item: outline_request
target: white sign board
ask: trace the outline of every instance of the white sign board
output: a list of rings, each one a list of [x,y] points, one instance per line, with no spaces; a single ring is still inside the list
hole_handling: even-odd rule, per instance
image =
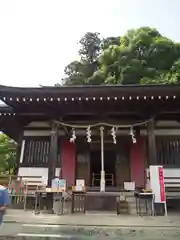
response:
[[[64,179],[59,179],[58,185],[59,183],[59,189],[60,189],[64,191],[66,190],[66,180]]]
[[[135,182],[124,182],[124,189],[128,191],[134,191],[135,189]]]
[[[76,179],[76,186],[86,187],[85,186],[85,180],[83,179]]]
[[[164,176],[163,167],[161,166],[150,166],[149,171],[150,169],[150,186],[155,197],[155,203],[165,203],[166,201],[165,191],[164,180]]]
[[[53,191],[59,191],[60,190],[65,191],[66,189],[66,180],[62,179],[61,179],[56,178],[52,180],[52,184],[51,187]]]

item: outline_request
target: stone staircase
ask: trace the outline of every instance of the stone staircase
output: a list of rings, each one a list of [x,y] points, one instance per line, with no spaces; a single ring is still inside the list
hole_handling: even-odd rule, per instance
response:
[[[134,196],[134,193],[128,193],[126,196],[126,200],[128,204],[129,215],[130,214],[132,215],[137,214],[136,211],[136,200]]]
[[[121,193],[120,201],[119,206],[120,204],[119,209],[119,214],[126,214],[135,215],[136,213],[136,200],[134,196],[134,193],[130,192],[123,192],[125,193]],[[124,197],[124,201],[123,199]]]

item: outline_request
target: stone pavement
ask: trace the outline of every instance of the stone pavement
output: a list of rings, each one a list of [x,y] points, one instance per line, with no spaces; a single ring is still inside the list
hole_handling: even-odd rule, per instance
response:
[[[138,229],[132,228],[107,228],[89,227],[88,229],[84,227],[78,228],[80,227],[69,227],[54,225],[43,225],[11,223],[5,223],[2,228],[0,234],[0,239],[29,239],[29,240],[33,238],[38,239],[72,239],[87,240],[91,239],[106,240],[106,239],[113,240],[117,239],[124,240],[158,240],[180,240],[180,229],[178,228],[174,229],[170,228],[162,228],[164,229],[154,228]]]
[[[180,219],[179,214],[170,215],[167,217],[147,217],[131,216],[110,214],[104,213],[82,214],[76,215],[78,214],[59,216],[47,214],[34,215],[33,211],[13,210],[8,210],[7,214],[5,217],[3,225],[0,234],[0,239],[33,239],[31,238],[40,239],[72,239],[76,240],[81,239],[85,240],[92,239],[106,240],[105,239],[138,240],[176,240],[180,240]]]
[[[68,226],[88,226],[111,227],[161,227],[169,227],[173,228],[176,227],[180,227],[180,214],[169,214],[168,217],[160,216],[162,217],[142,217],[135,215],[131,216],[125,215],[120,215],[104,213],[95,213],[77,214],[57,216],[58,215],[44,214],[34,215],[33,211],[13,210],[9,209],[5,215],[4,222],[9,223],[18,222],[16,223],[31,224],[52,224]]]

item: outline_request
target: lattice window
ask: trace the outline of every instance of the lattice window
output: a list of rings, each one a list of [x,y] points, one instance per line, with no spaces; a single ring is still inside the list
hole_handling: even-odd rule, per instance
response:
[[[156,139],[158,164],[165,165],[180,165],[180,137],[157,137]]]
[[[25,146],[24,156],[23,163],[32,164],[47,164],[48,162],[50,150],[50,139],[48,138],[34,139],[35,138],[31,139],[26,139]]]

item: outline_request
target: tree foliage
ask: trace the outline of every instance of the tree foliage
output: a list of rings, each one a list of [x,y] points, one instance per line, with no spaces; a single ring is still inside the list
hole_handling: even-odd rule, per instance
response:
[[[7,173],[11,174],[16,163],[16,143],[7,136],[4,134],[0,134],[0,173]]]
[[[88,78],[90,77],[97,71],[98,67],[98,61],[100,53],[101,47],[101,40],[99,37],[99,33],[95,32],[96,33],[87,32],[81,39],[79,42],[80,46],[81,46],[79,52],[80,57],[80,61],[74,61],[69,64],[66,66],[64,71],[67,77],[67,78],[63,79],[66,85],[87,84],[88,84]]]
[[[81,56],[81,61],[87,63],[95,63],[98,59],[101,47],[101,41],[99,37],[99,33],[95,32],[96,33],[87,32],[81,39],[79,43],[80,43],[81,47],[79,51],[79,55]]]
[[[120,37],[109,37],[104,39],[103,38],[101,45],[101,49],[104,50],[108,49],[110,47],[108,46],[115,45],[119,46],[120,44]]]
[[[86,33],[80,41],[80,48],[79,52],[80,56],[80,61],[74,61],[65,68],[65,73],[68,77],[64,80],[66,85],[89,84],[138,84],[175,83],[180,83],[180,43],[176,43],[166,37],[162,36],[157,30],[149,27],[143,27],[141,28],[129,30],[124,36],[116,37],[110,37],[101,40],[98,33]]]

